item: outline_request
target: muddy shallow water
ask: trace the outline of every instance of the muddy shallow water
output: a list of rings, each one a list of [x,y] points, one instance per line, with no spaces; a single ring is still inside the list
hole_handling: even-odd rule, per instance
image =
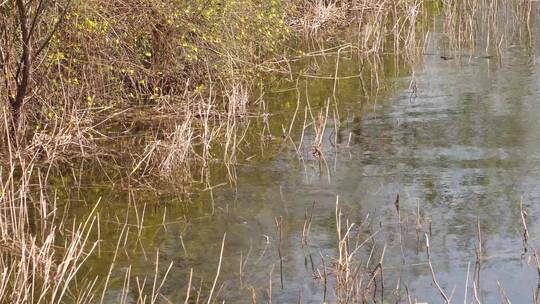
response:
[[[442,302],[442,298],[433,283],[426,255],[424,233],[416,234],[415,219],[418,205],[425,220],[422,229],[431,232],[432,263],[440,286],[456,301],[462,301],[466,289],[468,302],[472,302],[474,281],[480,301],[490,303],[501,301],[502,290],[515,303],[531,302],[538,283],[538,274],[530,251],[536,244],[540,229],[540,131],[540,68],[535,63],[536,56],[523,47],[508,45],[499,58],[466,57],[449,60],[441,59],[435,43],[418,64],[396,70],[396,62],[385,61],[380,80],[386,91],[368,93],[358,77],[338,81],[336,96],[338,107],[331,104],[322,147],[324,163],[313,156],[311,146],[315,137],[312,126],[305,129],[302,147],[298,153],[289,141],[269,141],[263,148],[263,156],[242,163],[237,169],[237,187],[226,185],[195,193],[190,204],[164,201],[163,196],[135,198],[130,195],[97,190],[85,200],[102,197],[100,239],[99,257],[91,258],[86,265],[88,272],[106,276],[127,213],[131,236],[139,236],[119,251],[104,302],[118,302],[127,268],[131,264],[132,292],[136,292],[135,276],[141,281],[147,276],[146,286],[151,288],[154,278],[156,249],[159,253],[159,279],[171,267],[161,292],[172,303],[184,302],[190,272],[193,268],[193,296],[202,284],[203,300],[212,286],[218,264],[221,242],[226,232],[224,256],[214,296],[229,303],[251,303],[254,292],[259,302],[267,302],[269,286],[273,303],[320,303],[325,299],[334,302],[331,279],[325,296],[323,280],[318,275],[325,257],[329,273],[337,247],[335,209],[337,196],[345,218],[357,223],[369,222],[373,230],[382,231],[373,239],[378,252],[386,245],[384,258],[385,300],[395,302],[397,293],[406,303],[405,286],[409,288],[412,299],[432,303]],[[273,135],[281,137],[281,112],[290,116],[296,106],[296,91],[275,88],[266,93],[265,100],[271,113],[278,113],[269,121]],[[300,83],[300,92],[306,92],[315,112],[333,97],[334,81],[306,77]],[[529,251],[523,255],[522,226],[519,204],[521,200],[528,214]],[[477,220],[481,227],[483,255],[478,279],[474,279],[478,235]],[[283,219],[282,255],[283,263],[283,289],[281,283],[276,220]],[[356,59],[342,59],[340,75],[355,75],[360,68]],[[297,146],[301,137],[305,111],[305,101],[300,108],[292,136]],[[318,60],[315,71],[321,75],[333,75],[335,60]],[[312,220],[307,245],[301,245],[304,219],[312,211]],[[394,201],[400,195],[401,233]],[[128,201],[137,200],[137,213]],[[253,153],[260,153],[260,147],[253,147]],[[368,248],[358,258],[366,258]],[[286,83],[283,89],[289,88],[295,83]],[[465,282],[469,268],[467,289]]]

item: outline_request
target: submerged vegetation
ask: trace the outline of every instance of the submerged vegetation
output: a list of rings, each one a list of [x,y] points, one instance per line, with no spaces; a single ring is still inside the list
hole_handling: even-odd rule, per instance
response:
[[[360,77],[367,96],[380,90],[379,75],[382,58],[389,55],[397,62],[412,62],[425,54],[436,15],[443,19],[444,59],[462,56],[497,56],[501,48],[512,39],[530,40],[531,20],[535,9],[530,1],[467,0],[268,0],[159,0],[91,1],[73,0],[0,0],[0,150],[0,234],[0,303],[89,303],[113,301],[120,303],[156,303],[164,300],[160,292],[172,265],[156,263],[153,278],[132,279],[131,266],[126,266],[121,274],[115,270],[116,256],[131,242],[137,243],[144,226],[145,209],[134,205],[136,224],[118,221],[120,234],[115,241],[101,240],[99,202],[79,198],[93,210],[82,219],[70,215],[71,189],[79,186],[90,170],[104,177],[97,181],[127,193],[132,203],[134,188],[185,195],[193,184],[212,190],[212,169],[224,167],[230,185],[235,183],[235,166],[252,157],[248,148],[276,140],[292,144],[302,159],[302,146],[309,148],[311,156],[325,164],[325,128],[330,117],[338,117],[336,92],[339,79]],[[372,249],[365,267],[353,259],[361,247],[372,239],[358,240],[353,250],[351,238],[352,224],[343,222],[340,209],[336,206],[338,256],[313,274],[325,284],[334,284],[336,299],[342,303],[367,301],[383,281],[384,248]],[[265,101],[266,79],[278,78],[286,81],[297,93],[297,102],[271,132],[272,107]],[[81,276],[79,272],[88,258],[101,253],[101,242],[112,244],[113,257],[106,278]],[[306,100],[299,82],[311,78],[328,79],[334,83],[331,98],[313,103]],[[213,284],[193,289],[190,275],[186,300],[211,303],[219,294],[220,258]],[[362,64],[359,75],[341,75],[341,56],[356,56]],[[123,292],[113,300],[107,300],[106,291],[113,276],[123,284]],[[321,75],[316,65],[305,64],[319,60],[335,61],[335,71]],[[313,128],[314,141],[306,144],[303,132]],[[301,134],[293,134],[293,125],[302,124]],[[307,239],[310,223],[307,216],[303,231]],[[59,193],[69,192],[67,201],[59,201]],[[62,176],[73,176],[74,181],[66,182]],[[414,72],[410,90],[415,94]],[[501,16],[511,21],[500,25]],[[256,128],[255,137],[247,128]]]

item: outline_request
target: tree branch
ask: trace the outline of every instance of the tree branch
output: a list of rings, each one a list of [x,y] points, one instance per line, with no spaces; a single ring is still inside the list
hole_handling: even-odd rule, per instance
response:
[[[59,27],[63,22],[73,0],[69,0],[66,6],[58,19],[58,20],[51,31],[47,37],[42,43],[34,55],[34,57],[37,57],[41,52],[47,46],[54,35],[58,30]]]
[[[23,50],[19,64],[19,69],[22,73],[21,78],[17,77],[16,80],[17,86],[15,99],[11,106],[13,111],[15,122],[17,122],[24,99],[26,96],[29,80],[31,67],[31,36],[29,32],[27,20],[27,11],[23,0],[16,0],[16,4],[19,16],[19,25],[21,30],[22,46]]]

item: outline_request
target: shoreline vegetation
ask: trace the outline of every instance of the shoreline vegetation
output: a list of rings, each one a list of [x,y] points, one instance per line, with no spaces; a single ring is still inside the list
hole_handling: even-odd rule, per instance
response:
[[[138,131],[143,131],[144,151],[130,151],[131,163],[121,164],[140,176],[148,174],[191,180],[193,168],[207,168],[209,162],[220,161],[229,165],[237,162],[237,149],[241,142],[244,118],[261,118],[260,107],[256,93],[264,90],[257,81],[263,76],[270,74],[286,75],[292,81],[296,76],[291,65],[305,58],[355,52],[361,56],[380,55],[384,53],[418,53],[423,37],[419,39],[419,15],[424,8],[423,1],[398,1],[390,4],[383,1],[265,1],[255,2],[242,0],[220,1],[155,1],[112,2],[71,0],[67,1],[31,1],[20,9],[19,1],[9,1],[2,5],[3,39],[2,69],[3,129],[1,133],[3,146],[25,159],[36,159],[38,163],[60,164],[83,158],[116,161],[125,157],[125,151],[115,151],[112,142]],[[340,41],[337,37],[347,29],[352,29],[351,42]],[[293,47],[302,44],[293,41],[310,41],[313,51]],[[205,181],[203,170],[199,179]]]
[[[92,212],[85,218],[66,221],[70,203],[59,204],[52,180],[67,174],[80,181],[88,170],[102,172],[103,182],[122,187],[142,186],[151,189],[173,187],[175,191],[188,192],[192,183],[210,187],[211,171],[215,166],[225,167],[230,185],[235,185],[235,166],[246,159],[243,149],[253,143],[246,139],[248,128],[258,124],[260,141],[281,140],[302,145],[302,136],[293,139],[293,124],[303,124],[313,128],[316,139],[310,145],[313,157],[324,160],[323,138],[328,117],[340,115],[332,109],[338,102],[335,92],[339,79],[356,76],[339,74],[339,56],[358,56],[368,66],[366,80],[374,92],[378,87],[377,66],[382,56],[393,56],[401,61],[414,62],[425,54],[435,16],[440,17],[444,35],[444,60],[464,56],[498,56],[511,32],[530,42],[531,20],[537,9],[531,1],[466,0],[349,0],[217,0],[159,1],[0,0],[0,94],[1,106],[0,143],[1,147],[0,200],[0,303],[103,303],[118,253],[128,238],[140,237],[145,215],[138,215],[136,228],[126,222],[120,232],[107,277],[79,278],[83,263],[101,249],[99,201],[91,203]],[[333,281],[337,302],[355,302],[368,299],[382,280],[384,248],[378,248],[367,269],[353,268],[356,252],[349,244],[352,224],[345,221],[336,202],[338,257],[328,262],[320,276],[325,285]],[[283,123],[283,134],[267,134],[267,120],[273,115],[265,104],[263,77],[285,78],[293,87],[302,77],[334,80],[334,99],[312,109],[298,94],[298,104]],[[151,281],[131,282],[129,266],[123,278],[124,290],[118,303],[155,303],[163,301],[160,291],[171,267],[156,264],[156,272]],[[216,276],[209,290],[192,291],[190,277],[186,300],[211,303],[220,293],[219,281],[220,257]],[[327,57],[336,61],[335,74],[325,75],[299,69],[301,61]],[[500,24],[501,14],[510,14],[514,23]],[[307,240],[310,223],[306,217],[303,234]],[[409,89],[416,94],[414,80]],[[418,211],[416,219],[417,231],[420,220]],[[446,302],[446,293],[439,287]],[[396,207],[400,214],[398,197]]]

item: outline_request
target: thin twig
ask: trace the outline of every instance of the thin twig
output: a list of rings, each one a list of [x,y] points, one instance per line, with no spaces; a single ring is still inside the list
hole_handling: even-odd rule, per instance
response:
[[[207,304],[210,304],[217,281],[220,273],[222,262],[223,255],[225,242],[226,237],[226,233],[225,232],[222,241],[220,254],[218,266],[215,278],[214,279],[213,283],[208,299]]]
[[[445,303],[449,304],[449,299],[439,284],[436,278],[434,269],[433,268],[431,260],[431,252],[430,247],[429,238],[427,233],[425,233],[426,247],[427,256],[428,260],[428,264],[432,275],[432,279],[434,283],[438,289],[441,295],[444,299]]]

